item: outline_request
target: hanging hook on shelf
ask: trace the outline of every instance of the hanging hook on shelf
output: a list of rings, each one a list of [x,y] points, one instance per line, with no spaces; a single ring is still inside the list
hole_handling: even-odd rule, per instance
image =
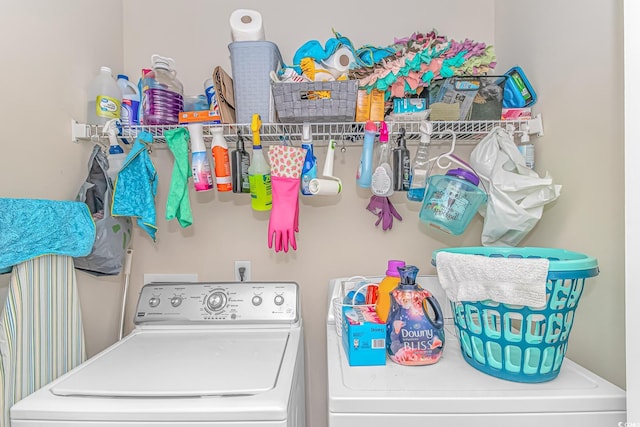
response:
[[[456,141],[456,133],[452,130],[446,129],[443,131],[436,134],[441,135],[449,134],[452,136],[452,140],[450,148],[447,152],[434,157],[428,160],[428,162],[435,161],[438,166],[443,169],[446,169],[450,167],[452,161],[458,163],[455,159],[458,158],[453,155],[455,149]],[[447,164],[441,163],[443,159],[445,159],[449,162]],[[431,135],[434,133],[429,133],[427,134]]]
[[[483,179],[488,181],[488,178],[478,173],[470,164],[466,162],[456,155],[454,153],[456,142],[456,134],[452,129],[447,129],[442,132],[438,133],[439,135],[450,134],[452,137],[452,141],[450,149],[445,153],[439,155],[429,159],[428,163],[435,161],[438,167],[442,169],[447,169],[454,163],[466,169],[471,171],[479,177]],[[448,162],[445,164],[441,162],[444,159]]]
[[[340,151],[342,152],[340,153],[346,153],[346,147],[345,142],[346,136],[345,134],[346,130],[343,126],[342,128],[341,145]]]
[[[291,136],[288,127],[283,127],[282,134],[280,137],[281,145],[288,146],[292,146],[291,141]]]

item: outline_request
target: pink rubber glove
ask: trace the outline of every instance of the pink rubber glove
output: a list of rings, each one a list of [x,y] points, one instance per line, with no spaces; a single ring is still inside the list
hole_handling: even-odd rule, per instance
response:
[[[297,248],[295,233],[298,229],[298,198],[300,187],[300,178],[288,178],[277,176],[271,176],[272,194],[272,207],[269,221],[268,232],[268,248],[275,247],[275,252],[283,251],[288,253],[289,243],[295,251]]]

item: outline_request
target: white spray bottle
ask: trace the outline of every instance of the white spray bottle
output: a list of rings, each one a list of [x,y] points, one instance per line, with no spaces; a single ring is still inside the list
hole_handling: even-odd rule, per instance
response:
[[[202,124],[198,123],[192,123],[187,125],[191,141],[192,163],[192,172],[195,191],[205,191],[213,189],[213,177],[211,171],[211,166],[207,155],[208,153],[204,142],[202,130]]]
[[[381,120],[380,124],[380,128],[378,164],[373,172],[371,182],[371,190],[374,195],[379,196],[387,197],[392,195],[394,191],[393,184],[393,174],[391,166],[390,151],[389,142],[388,144],[389,136],[387,126],[385,122]]]
[[[117,176],[123,165],[127,155],[119,144],[117,138],[117,130],[116,123],[117,119],[112,119],[106,123],[103,129],[103,133],[107,133],[110,143],[108,154],[109,167],[107,173],[114,188],[115,186]]]

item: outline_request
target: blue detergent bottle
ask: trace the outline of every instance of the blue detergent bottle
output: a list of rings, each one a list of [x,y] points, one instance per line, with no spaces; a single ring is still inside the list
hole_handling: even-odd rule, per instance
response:
[[[309,184],[311,180],[317,178],[317,160],[314,154],[312,141],[309,124],[305,123],[303,126],[302,139],[301,147],[307,150],[306,155],[301,173],[301,183],[300,190],[303,195],[313,195],[309,188]]]
[[[414,366],[434,364],[440,359],[444,347],[445,337],[443,313],[437,300],[431,294],[416,283],[418,268],[412,265],[397,268],[400,275],[400,283],[391,293],[391,304],[386,324],[387,331],[386,336],[387,354],[393,362],[403,365],[410,365]],[[429,317],[427,305],[431,307],[434,318]]]

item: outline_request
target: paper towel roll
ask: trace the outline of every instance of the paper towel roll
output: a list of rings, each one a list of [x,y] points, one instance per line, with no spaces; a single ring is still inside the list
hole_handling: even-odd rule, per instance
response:
[[[336,78],[345,73],[349,70],[352,64],[355,63],[355,59],[351,49],[345,46],[342,46],[334,52],[334,54],[322,61],[322,65],[328,69]]]
[[[261,13],[254,10],[242,9],[238,9],[233,11],[230,17],[231,36],[233,41],[258,41],[265,40],[265,37]]]

